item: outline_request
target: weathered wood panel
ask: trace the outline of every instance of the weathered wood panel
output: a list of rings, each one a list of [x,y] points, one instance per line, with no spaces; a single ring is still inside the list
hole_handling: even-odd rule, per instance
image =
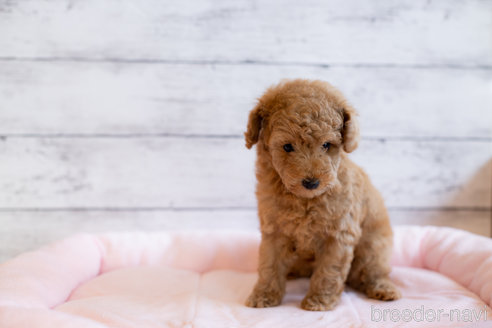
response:
[[[216,1],[154,1],[136,2],[131,0],[43,1],[1,1],[0,6],[0,57],[71,58],[85,60],[103,60],[112,59],[146,61],[162,60],[181,61],[253,61],[351,64],[356,63],[381,64],[391,63],[409,65],[455,65],[462,66],[491,65],[492,33],[491,2],[478,0],[460,1],[440,0],[436,1],[418,0],[363,2],[354,0],[264,1]]]
[[[176,207],[180,208],[201,207],[251,207],[255,205],[253,167],[255,152],[246,150],[243,139],[217,138],[141,138],[134,139],[89,138],[8,138],[0,142],[0,208],[39,207],[45,208],[60,207]],[[366,140],[353,155],[354,159],[367,169],[375,184],[382,191],[389,207],[490,207],[491,156],[492,148],[490,142],[456,141],[452,143],[446,142],[384,141]]]
[[[76,232],[173,229],[257,229],[254,194],[253,153],[244,149],[241,137],[248,112],[264,88],[280,79],[299,77],[325,79],[340,87],[359,110],[365,142],[352,157],[365,167],[387,200],[393,223],[449,225],[488,236],[491,228],[492,100],[490,77],[492,66],[492,1],[415,0],[364,2],[354,0],[260,1],[154,1],[106,0],[0,1],[0,260]]]
[[[0,262],[26,251],[39,247],[49,242],[77,233],[98,233],[120,231],[194,230],[239,230],[258,231],[258,220],[256,216],[256,211],[252,210],[190,211],[98,211],[0,212]],[[486,236],[490,236],[490,211],[390,211],[390,216],[394,225],[407,224],[449,226],[469,231]]]
[[[492,227],[492,220],[491,211],[444,211],[394,210],[389,210],[390,217],[393,225],[421,225],[446,226],[469,231],[481,235],[491,237]]]
[[[327,80],[340,87],[359,111],[363,135],[381,137],[439,137],[492,138],[492,94],[490,90],[490,70],[472,70],[381,68],[322,68],[291,66],[286,67],[245,65],[140,65],[88,63],[4,62],[0,67],[0,134],[161,134],[192,134],[241,135],[245,128],[248,113],[265,88],[283,78],[313,78]]]

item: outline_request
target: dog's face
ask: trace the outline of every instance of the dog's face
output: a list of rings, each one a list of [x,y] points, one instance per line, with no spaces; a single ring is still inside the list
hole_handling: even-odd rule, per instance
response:
[[[288,190],[298,196],[310,198],[318,195],[335,186],[338,168],[340,163],[340,148],[342,144],[341,128],[343,123],[342,118],[338,115],[334,115],[334,111],[328,108],[321,108],[313,109],[316,105],[310,100],[303,104],[296,104],[273,114],[270,120],[271,135],[267,143],[273,166],[281,178],[283,183]]]
[[[248,124],[248,130],[245,134],[247,147],[251,148],[258,140],[271,161],[273,167],[280,177],[285,187],[291,192],[299,197],[310,198],[320,195],[338,184],[337,175],[340,164],[340,155],[342,151],[349,152],[353,151],[357,146],[359,134],[357,124],[355,120],[355,110],[349,106],[339,91],[327,83],[319,81],[293,80],[278,85],[267,90],[265,94],[260,98],[257,106],[251,111]]]

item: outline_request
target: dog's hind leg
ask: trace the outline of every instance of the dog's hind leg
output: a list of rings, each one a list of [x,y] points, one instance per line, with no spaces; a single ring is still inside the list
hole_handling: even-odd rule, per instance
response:
[[[370,298],[388,301],[397,299],[401,297],[399,290],[389,278],[389,274],[391,270],[389,262],[391,257],[393,236],[387,212],[381,200],[376,208],[370,209],[362,225],[362,234],[358,244],[355,249],[350,271],[347,280],[348,285],[364,293]]]

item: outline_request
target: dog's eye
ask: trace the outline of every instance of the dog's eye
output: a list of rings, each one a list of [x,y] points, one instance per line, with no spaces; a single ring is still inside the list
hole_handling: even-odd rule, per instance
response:
[[[290,152],[294,151],[294,149],[292,145],[290,144],[285,144],[283,147],[283,148],[286,152]]]
[[[329,150],[331,146],[332,145],[328,142],[326,142],[323,144],[323,148],[327,150]]]

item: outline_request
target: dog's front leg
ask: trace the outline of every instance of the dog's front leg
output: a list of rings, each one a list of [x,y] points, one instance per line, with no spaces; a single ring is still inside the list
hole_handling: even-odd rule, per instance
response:
[[[340,296],[343,291],[345,283],[353,256],[354,247],[353,243],[348,243],[333,237],[329,237],[320,248],[319,254],[316,254],[316,262],[314,270],[310,280],[310,287],[308,292],[302,302],[301,307],[306,310],[315,311],[324,311],[333,309],[338,303]]]
[[[286,278],[288,267],[288,260],[285,255],[286,251],[286,242],[283,238],[276,236],[263,234],[260,246],[259,263],[258,273],[259,277],[254,289],[246,301],[246,306],[259,308],[276,306],[280,304],[285,293]]]

